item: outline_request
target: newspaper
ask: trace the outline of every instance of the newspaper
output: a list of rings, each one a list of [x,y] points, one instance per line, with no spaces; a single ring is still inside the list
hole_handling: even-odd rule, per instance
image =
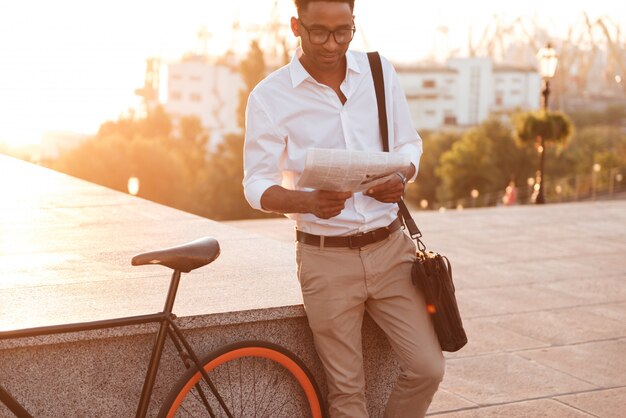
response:
[[[305,168],[297,184],[298,187],[322,190],[360,192],[364,191],[371,187],[385,182],[393,176],[395,172],[404,170],[410,165],[410,157],[406,154],[382,152],[352,151],[333,149],[314,149],[307,150]]]

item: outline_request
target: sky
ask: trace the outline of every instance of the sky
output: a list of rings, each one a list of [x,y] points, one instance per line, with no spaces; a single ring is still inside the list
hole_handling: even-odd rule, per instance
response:
[[[63,0],[49,1],[20,0],[0,2],[0,143],[15,144],[37,143],[45,131],[70,131],[89,134],[95,133],[102,122],[116,118],[128,109],[140,105],[133,91],[142,86],[146,58],[159,55],[165,62],[174,61],[198,46],[196,33],[204,24],[211,35],[206,43],[210,53],[219,54],[232,46],[246,45],[245,39],[270,21],[274,2],[277,6],[278,19],[286,23],[295,12],[292,0],[231,0],[227,1],[157,0],[118,0],[96,1]],[[571,1],[527,0],[517,2],[486,0],[461,1],[457,0],[420,1],[410,0],[356,0],[355,11],[357,31],[352,47],[362,50],[378,50],[395,62],[414,63],[429,57],[439,58],[443,46],[464,53],[470,33],[476,42],[486,26],[497,16],[506,23],[519,17],[550,29],[552,36],[563,36],[570,25],[581,23],[583,9],[594,19],[608,14],[626,29],[626,14],[620,12],[619,0],[595,0],[583,6]],[[244,29],[235,33],[232,29],[234,20]]]

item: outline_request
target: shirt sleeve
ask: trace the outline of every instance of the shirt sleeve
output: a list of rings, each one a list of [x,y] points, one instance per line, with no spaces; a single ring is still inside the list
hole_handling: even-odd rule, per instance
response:
[[[405,94],[401,86],[395,70],[391,64],[386,59],[385,61],[389,70],[391,90],[391,104],[393,107],[393,120],[394,142],[393,151],[408,154],[411,162],[416,168],[415,175],[408,181],[413,182],[419,170],[419,162],[423,151],[421,138],[414,127]]]
[[[253,92],[249,97],[246,112],[246,130],[244,146],[244,176],[243,183],[245,196],[252,208],[267,212],[261,206],[261,198],[263,194],[269,187],[281,184],[282,178],[279,164],[286,147],[286,139],[279,134],[267,111]]]

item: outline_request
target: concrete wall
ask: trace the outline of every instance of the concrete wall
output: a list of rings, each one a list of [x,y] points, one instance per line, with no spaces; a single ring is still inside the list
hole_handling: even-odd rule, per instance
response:
[[[107,331],[75,334],[63,337],[66,341],[51,337],[29,340],[25,346],[0,350],[0,373],[2,384],[36,417],[78,416],[83,417],[134,417],[151,352],[153,335],[141,333],[150,329],[157,330],[154,326],[127,329],[115,336],[105,336]],[[207,353],[223,345],[244,340],[260,340],[272,342],[286,347],[298,355],[310,369],[324,393],[326,389],[322,368],[313,347],[312,336],[304,316],[277,320],[261,321],[219,326],[203,326],[186,331],[185,334],[198,354]],[[397,375],[397,366],[386,339],[380,330],[370,319],[366,318],[363,335],[367,385],[368,407],[372,417],[382,416],[384,405]],[[156,416],[162,400],[166,397],[173,383],[184,373],[184,369],[172,345],[167,343],[148,416]],[[0,416],[12,416],[4,406],[0,404]],[[183,323],[203,322],[202,318],[182,320]]]

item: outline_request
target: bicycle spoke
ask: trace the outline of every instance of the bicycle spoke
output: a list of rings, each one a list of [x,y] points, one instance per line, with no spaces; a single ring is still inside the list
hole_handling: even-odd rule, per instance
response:
[[[268,393],[268,389],[270,385],[268,381],[268,384],[266,384],[261,397],[261,401],[260,404],[262,405],[266,404],[265,403],[266,394]],[[261,414],[262,418],[264,416],[266,416],[265,412],[269,406],[270,406],[271,402],[268,402],[267,406],[263,408],[263,410]],[[268,368],[268,366],[266,362],[266,371]]]
[[[237,418],[311,418],[312,407],[303,388],[296,377],[297,367],[293,362],[282,364],[283,360],[277,361],[283,354],[273,349],[259,349],[251,344],[250,348],[241,348],[242,354],[231,355],[226,349],[212,363],[207,373],[232,415]],[[226,416],[212,393],[207,393],[207,385],[202,381],[194,380],[196,388],[192,386],[190,392],[173,392],[179,400],[177,417],[196,416],[207,416],[205,405],[209,405],[215,412],[215,416],[220,418]],[[259,355],[257,350],[267,350],[267,354]],[[205,364],[211,360],[204,360]],[[180,388],[184,388],[182,382]]]
[[[201,399],[203,404],[207,410],[211,417],[214,417],[215,415],[203,390],[200,383],[204,380],[200,380],[195,386],[198,394]]]
[[[228,374],[228,386],[230,394],[230,398],[232,401],[231,405],[233,410],[235,409],[234,406],[234,400],[235,398],[233,392],[233,387],[230,369],[230,362],[226,362],[226,366]],[[237,363],[240,364],[240,362]]]

